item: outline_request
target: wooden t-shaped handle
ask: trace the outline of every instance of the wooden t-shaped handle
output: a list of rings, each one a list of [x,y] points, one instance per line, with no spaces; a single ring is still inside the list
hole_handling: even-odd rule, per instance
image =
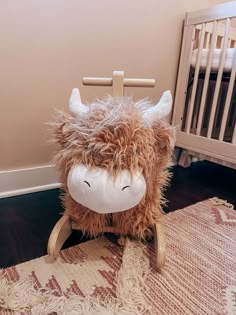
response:
[[[84,77],[82,80],[84,85],[95,86],[112,86],[113,88],[113,97],[119,97],[124,95],[124,87],[154,87],[155,85],[155,80],[153,79],[133,79],[124,78],[124,72],[122,71],[114,71],[113,73],[113,77],[111,78],[104,78],[88,77]]]

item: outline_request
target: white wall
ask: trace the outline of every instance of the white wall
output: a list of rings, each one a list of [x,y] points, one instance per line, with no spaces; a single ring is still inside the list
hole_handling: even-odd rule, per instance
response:
[[[54,108],[66,108],[71,89],[77,86],[81,88],[83,100],[91,100],[96,97],[101,97],[111,89],[88,87],[81,87],[81,80],[82,76],[110,76],[113,70],[125,70],[127,77],[144,77],[156,79],[156,89],[129,89],[128,94],[134,94],[136,98],[149,96],[156,102],[163,90],[170,89],[174,92],[181,39],[182,23],[186,11],[204,8],[223,1],[211,0],[167,0],[163,1],[151,0],[99,0],[40,0],[36,1],[28,0],[8,0],[0,2],[0,36],[1,40],[0,59],[0,105],[0,166],[1,170],[7,170],[45,165],[49,164],[52,156],[52,146],[48,144],[49,132],[44,122],[51,120]]]

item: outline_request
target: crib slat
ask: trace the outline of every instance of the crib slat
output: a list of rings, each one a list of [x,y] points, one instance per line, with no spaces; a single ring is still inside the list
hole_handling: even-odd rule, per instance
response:
[[[207,49],[209,48],[210,36],[211,36],[210,32],[207,32],[206,36],[205,43],[204,47]]]
[[[219,138],[220,141],[223,141],[227,120],[228,115],[229,111],[232,94],[234,86],[235,79],[236,73],[236,52],[234,52],[233,62],[230,79],[227,93],[224,110],[221,124]]]
[[[184,26],[183,42],[179,67],[175,98],[173,111],[172,122],[174,125],[178,125],[182,131],[182,123],[183,119],[187,88],[190,68],[193,48],[195,35],[196,31],[195,30],[195,25],[189,26]]]
[[[200,135],[201,130],[202,126],[203,115],[205,106],[206,99],[208,88],[210,75],[211,67],[213,56],[214,49],[216,45],[217,39],[217,29],[218,23],[215,21],[213,24],[212,40],[210,46],[210,50],[208,55],[207,66],[206,70],[204,83],[202,95],[199,112],[199,116],[198,118],[196,134],[199,135]]]
[[[220,49],[223,49],[224,39],[224,37],[221,37],[220,40]]]
[[[209,23],[206,23],[206,30],[205,28],[206,33],[208,33],[212,34],[213,30],[213,25],[214,21],[216,21],[218,22],[217,35],[222,38],[223,36],[224,38],[225,28],[225,23],[223,23],[220,21],[216,19]],[[236,39],[236,28],[234,27],[233,29],[233,26],[230,30],[229,39],[232,39],[230,40],[235,41]],[[202,24],[196,24],[196,30],[201,30],[202,26]],[[203,21],[201,21],[201,23],[205,22]]]
[[[193,114],[194,104],[196,94],[198,79],[200,67],[201,57],[204,40],[205,34],[205,23],[203,23],[201,32],[200,36],[200,40],[199,44],[197,57],[195,69],[193,84],[192,90],[189,107],[187,116],[186,125],[186,132],[189,133],[190,133],[192,117]]]
[[[215,88],[213,99],[210,116],[207,133],[207,138],[211,138],[213,127],[215,116],[216,108],[219,94],[222,77],[225,61],[227,47],[229,34],[230,26],[230,19],[228,18],[226,23],[225,32],[223,43],[223,46],[221,54],[220,63],[218,71],[218,73]]]
[[[234,131],[232,140],[232,144],[236,145],[236,123],[235,121]]]

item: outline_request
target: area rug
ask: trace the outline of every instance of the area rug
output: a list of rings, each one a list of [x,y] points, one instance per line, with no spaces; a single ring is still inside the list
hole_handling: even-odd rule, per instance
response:
[[[155,269],[153,244],[143,244],[133,241],[127,241],[125,247],[120,246],[115,238],[103,237],[72,247],[61,252],[60,256],[53,264],[46,256],[9,268],[0,271],[0,314],[38,314],[42,315],[51,314],[115,315],[122,314],[127,315],[150,314],[173,315],[188,314],[211,315],[236,314],[236,213],[230,204],[217,198],[213,198],[166,215],[164,219],[167,247],[167,257],[166,264],[161,272]]]

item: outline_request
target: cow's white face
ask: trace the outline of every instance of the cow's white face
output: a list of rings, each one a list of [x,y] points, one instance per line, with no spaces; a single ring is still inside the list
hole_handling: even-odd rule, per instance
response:
[[[88,208],[98,213],[113,213],[127,210],[137,205],[143,197],[146,191],[146,182],[140,171],[132,175],[128,170],[124,170],[119,173],[115,179],[106,169],[98,168],[91,170],[82,164],[72,168],[69,172],[67,180],[67,184],[70,195],[75,201]]]

